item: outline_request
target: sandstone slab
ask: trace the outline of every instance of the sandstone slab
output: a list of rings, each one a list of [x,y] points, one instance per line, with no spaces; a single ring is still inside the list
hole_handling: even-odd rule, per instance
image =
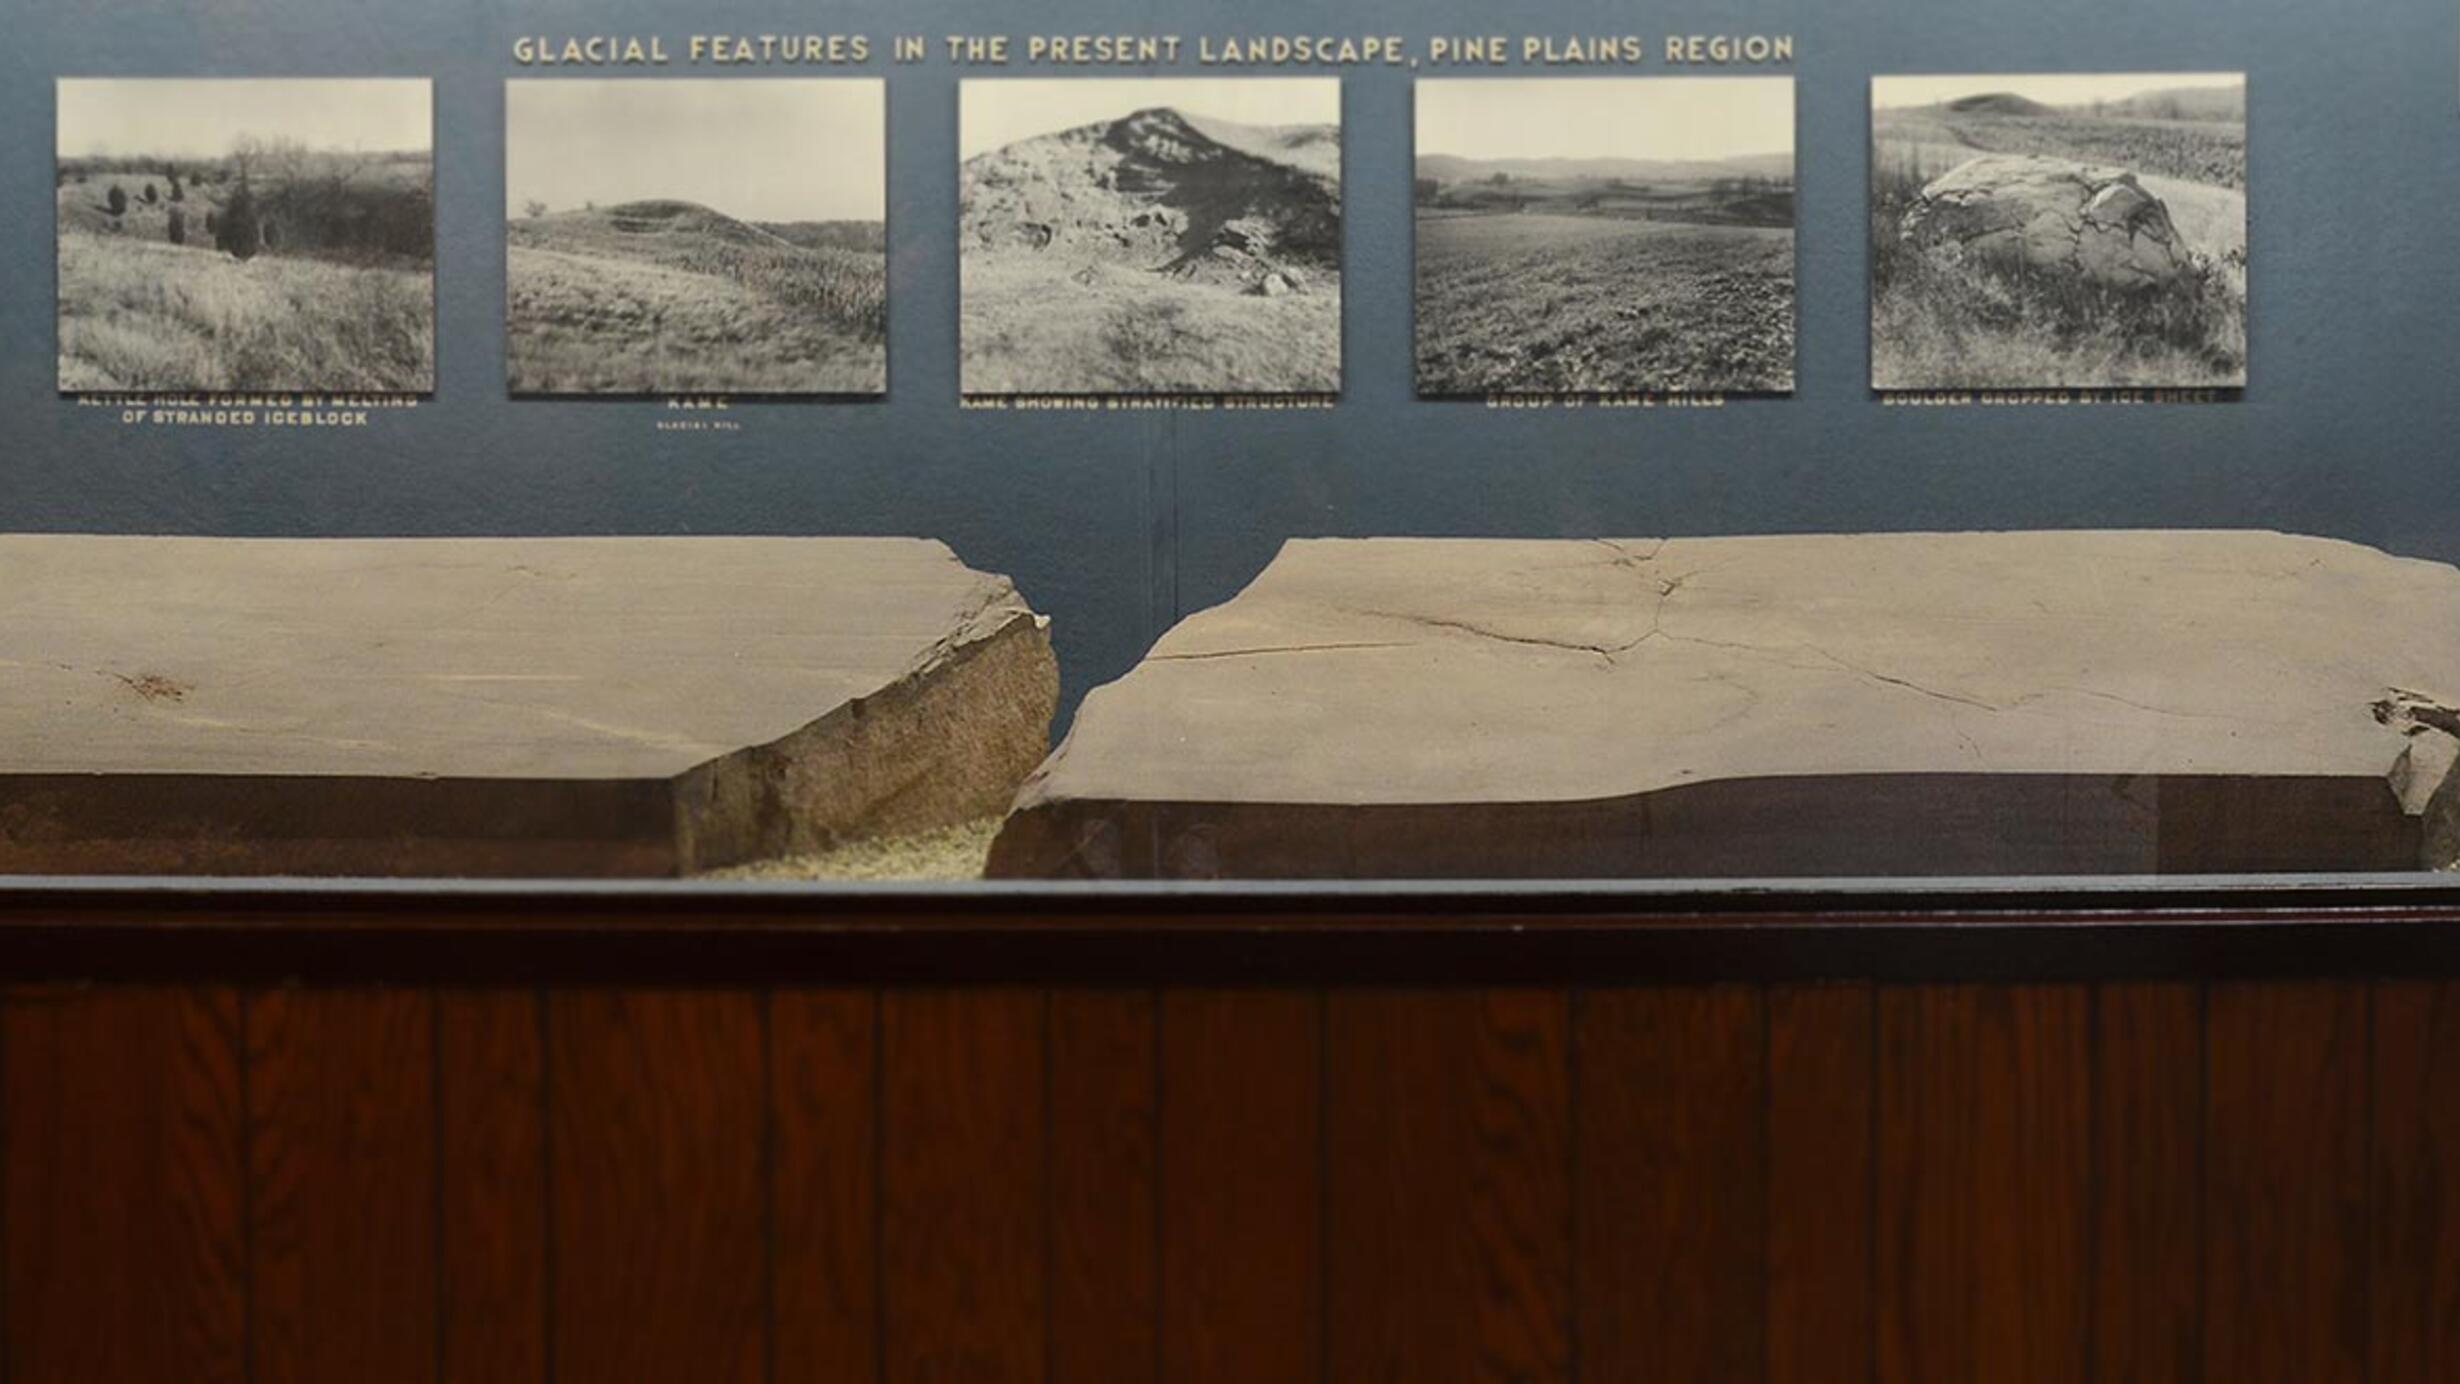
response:
[[[1010,876],[1431,877],[1763,877],[2414,870],[2428,864],[2437,816],[2460,810],[2438,714],[2460,698],[2460,570],[2335,541],[2248,532],[2048,532],[1592,541],[1316,540],[1292,542],[1245,592],[1173,628],[1126,678],[1090,693],[1065,744],[1030,778],[993,850],[991,872]]]
[[[661,876],[995,815],[1046,749],[1057,679],[1044,624],[1005,578],[967,569],[940,543],[911,539],[668,538],[282,540],[0,535],[0,872]]]
[[[2162,288],[2184,282],[2194,273],[2194,260],[2163,202],[2126,170],[2043,156],[1989,155],[1973,158],[1929,183],[1901,220],[1903,238],[1928,251],[1947,249],[2007,268],[2121,290]]]

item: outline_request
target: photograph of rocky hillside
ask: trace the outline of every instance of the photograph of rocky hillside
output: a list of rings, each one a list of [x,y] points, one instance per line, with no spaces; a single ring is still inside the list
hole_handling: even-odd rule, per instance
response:
[[[513,80],[507,83],[507,343],[510,390],[519,395],[877,395],[887,389],[884,89],[879,79],[760,79]]]
[[[56,207],[58,386],[62,391],[426,393],[434,388],[435,231],[431,89],[425,79],[62,79],[57,85]]]
[[[966,394],[1267,394],[1336,392],[1340,385],[1341,182],[1337,79],[1104,79],[969,80],[962,84],[960,133],[961,385]]]
[[[2244,75],[2235,73],[1896,77],[1873,81],[1872,232],[1872,384],[1879,390],[2074,388],[2239,388],[2247,380],[2247,239]]]
[[[1783,393],[1793,388],[1796,326],[1793,82],[1786,78],[1433,79],[1416,85],[1416,380],[1422,396],[1687,391]]]

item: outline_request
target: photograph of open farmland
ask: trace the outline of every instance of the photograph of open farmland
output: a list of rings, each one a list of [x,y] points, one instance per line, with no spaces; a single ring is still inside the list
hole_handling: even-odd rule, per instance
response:
[[[2242,388],[2247,379],[2246,79],[2233,73],[1895,77],[1874,79],[1872,91],[1872,385],[1879,390],[2106,388]]]
[[[887,390],[884,83],[875,78],[511,80],[507,82],[507,353],[510,390],[531,395],[879,395]]]
[[[425,79],[61,79],[57,85],[56,187],[58,388],[64,392],[296,392],[425,393],[434,389],[434,224],[431,91]]]
[[[1794,387],[1795,327],[1794,87],[1790,78],[1511,78],[1421,80],[1416,93],[1415,243],[1416,382],[1421,396],[1715,392],[1786,393]]]
[[[1340,82],[1332,78],[1130,79],[965,80],[960,92],[961,387],[966,394],[1154,395],[1335,393],[1341,385],[1341,215]]]

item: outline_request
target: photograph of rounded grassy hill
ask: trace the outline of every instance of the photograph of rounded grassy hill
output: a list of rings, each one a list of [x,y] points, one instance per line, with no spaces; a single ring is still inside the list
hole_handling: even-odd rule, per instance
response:
[[[961,85],[960,145],[961,387],[966,395],[1330,395],[1341,388],[1341,207],[1340,83],[1334,78],[1133,79],[970,79]]]
[[[423,394],[434,390],[434,218],[431,89],[425,79],[139,79],[61,79],[57,85],[56,191],[58,387],[62,392],[320,392]]]
[[[1421,396],[1723,392],[1781,394],[1793,389],[1796,351],[1794,92],[1791,78],[1446,78],[1417,83],[1415,207],[1416,382]]]
[[[520,396],[877,396],[887,391],[884,82],[875,78],[653,79],[512,80],[507,82],[507,359],[510,391]]]
[[[2246,79],[2238,73],[1879,77],[1872,86],[1872,385],[1880,391],[1976,389],[2244,388],[2247,377]]]

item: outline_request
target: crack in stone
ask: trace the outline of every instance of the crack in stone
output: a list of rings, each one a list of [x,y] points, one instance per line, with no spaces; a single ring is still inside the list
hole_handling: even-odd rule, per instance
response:
[[[1393,641],[1358,641],[1300,645],[1266,646],[1225,650],[1183,653],[1154,654],[1147,656],[1150,662],[1202,661],[1241,657],[1345,651],[1393,649],[1415,647],[1405,642]]]

